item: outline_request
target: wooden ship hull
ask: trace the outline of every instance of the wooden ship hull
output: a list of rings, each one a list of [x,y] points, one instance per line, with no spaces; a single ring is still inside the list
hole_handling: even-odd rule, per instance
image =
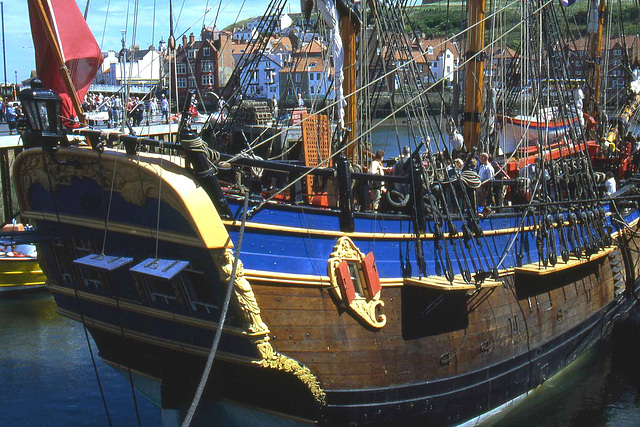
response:
[[[356,40],[361,21],[351,2],[340,2],[329,21],[341,22],[344,54],[332,56],[348,66],[334,76],[342,86],[337,115],[343,135],[332,136],[329,116],[317,113],[301,118],[302,152],[291,163],[260,159],[253,153],[261,145],[216,132],[202,138],[188,127],[189,102],[184,105],[177,144],[124,135],[106,136],[88,130],[83,147],[67,138],[61,127],[60,98],[53,92],[34,87],[20,93],[29,120],[23,135],[25,150],[15,160],[13,173],[22,214],[43,234],[55,237],[38,248],[60,314],[82,322],[92,334],[103,358],[112,365],[156,382],[158,406],[176,410],[188,423],[191,403],[203,388],[208,402],[230,402],[246,408],[328,425],[406,424],[447,425],[471,420],[520,397],[554,375],[610,331],[616,318],[635,307],[639,262],[637,183],[605,198],[596,183],[581,130],[552,150],[550,140],[540,141],[537,155],[527,149],[519,168],[533,166],[537,172],[522,180],[497,180],[498,186],[511,185],[511,205],[500,202],[479,214],[476,193],[489,197],[489,189],[469,167],[480,146],[482,101],[485,3],[470,3],[467,58],[463,138],[467,157],[459,171],[451,158],[451,175],[435,173],[435,159],[444,153],[427,153],[431,173],[419,154],[423,145],[415,139],[412,153],[395,176],[362,173],[364,151],[357,131]],[[64,73],[69,100],[61,102],[68,115],[82,111],[70,76]],[[378,203],[383,184],[405,189],[401,202]],[[57,53],[58,70],[67,67],[52,33],[47,45]],[[241,86],[240,65],[229,80],[228,93]],[[42,2],[35,2],[42,25],[51,28]],[[102,59],[96,42],[87,57]],[[395,33],[397,29],[381,27],[380,35]],[[487,172],[488,153],[479,155]],[[287,147],[275,147],[280,160]],[[407,107],[418,97],[407,93]],[[418,96],[423,88],[412,79]]]
[[[463,235],[445,235],[449,249],[469,253],[469,262],[480,267],[490,256],[506,255],[497,277],[475,268],[474,281],[463,280],[465,267],[443,261],[431,221],[419,236],[412,234],[412,221],[406,214],[355,214],[353,232],[340,231],[340,211],[272,202],[247,221],[240,239],[242,196],[225,193],[233,217],[225,219],[196,177],[166,157],[79,148],[59,148],[54,164],[40,147],[24,151],[16,160],[14,173],[21,210],[41,231],[58,237],[40,248],[59,313],[86,324],[106,361],[154,378],[161,383],[160,404],[165,408],[185,408],[193,397],[216,330],[237,247],[241,263],[233,285],[233,308],[225,327],[207,388],[207,397],[330,425],[385,423],[393,420],[438,425],[458,423],[482,414],[524,394],[555,374],[610,331],[616,317],[634,307],[638,260],[637,228],[638,210],[620,211],[628,226],[621,229],[608,211],[605,215],[613,241],[606,247],[588,222],[580,224],[582,244],[571,248],[571,258],[550,263],[539,259],[535,234],[542,222],[536,216],[520,224],[521,214],[497,214],[479,221],[485,233],[465,246]],[[151,258],[189,264],[171,279],[160,279],[137,269]],[[346,276],[339,271],[343,262],[354,267]],[[560,239],[561,227],[555,222],[550,231]],[[522,254],[503,250],[515,242]],[[365,253],[372,253],[376,263],[371,264]],[[450,267],[453,281],[443,278]],[[421,275],[420,252],[426,267]],[[590,247],[589,253],[579,253],[580,247]],[[103,257],[106,263],[86,261]]]

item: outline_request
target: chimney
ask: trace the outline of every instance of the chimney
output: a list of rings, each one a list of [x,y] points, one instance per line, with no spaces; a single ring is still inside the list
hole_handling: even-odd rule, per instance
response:
[[[194,44],[195,40],[194,34],[192,33],[190,33],[189,38],[189,44],[192,45]]]
[[[187,37],[188,36],[184,35],[182,37],[182,43],[183,47],[186,47],[187,45]]]

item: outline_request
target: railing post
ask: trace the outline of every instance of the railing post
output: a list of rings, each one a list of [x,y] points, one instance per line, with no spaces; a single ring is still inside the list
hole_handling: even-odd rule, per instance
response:
[[[355,230],[353,211],[353,199],[351,172],[349,168],[349,161],[346,156],[341,154],[335,158],[334,162],[337,172],[339,195],[340,219],[340,227],[342,231],[351,232]]]
[[[426,223],[424,201],[424,191],[422,183],[422,169],[423,167],[418,153],[411,156],[411,174],[412,180],[410,185],[413,199],[414,212],[416,224],[419,232],[423,234],[426,230]]]

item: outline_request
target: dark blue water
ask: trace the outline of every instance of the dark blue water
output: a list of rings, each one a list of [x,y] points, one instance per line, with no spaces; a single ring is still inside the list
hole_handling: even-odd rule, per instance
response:
[[[47,292],[11,298],[0,298],[0,426],[109,426],[82,325],[57,315],[52,297]],[[612,356],[609,341],[598,345],[576,361],[561,374],[551,379],[509,410],[491,419],[488,425],[505,426],[640,426],[640,361],[621,363]],[[97,358],[97,349],[91,342],[111,419],[114,426],[136,426],[137,419],[129,381]],[[159,426],[162,422],[159,410],[141,395],[136,393],[141,426]],[[637,347],[640,343],[628,343]]]
[[[640,425],[640,360],[628,357],[626,352],[613,353],[611,340],[607,339],[596,345],[562,372],[554,377],[532,392],[505,414],[494,418],[488,425],[499,426],[616,426],[623,427]],[[640,343],[636,342],[627,342],[624,346],[633,346],[637,349]]]
[[[108,420],[99,389],[83,327],[77,322],[61,317],[55,313],[56,305],[48,292],[0,299],[0,426],[109,426]],[[95,343],[91,342],[109,413],[114,426],[133,426],[138,424],[131,388],[126,379],[100,360]],[[160,411],[141,395],[135,393],[142,426],[157,426],[162,424]]]

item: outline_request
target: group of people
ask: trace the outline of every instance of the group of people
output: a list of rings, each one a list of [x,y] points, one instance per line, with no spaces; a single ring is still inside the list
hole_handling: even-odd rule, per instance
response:
[[[449,178],[454,179],[464,170],[470,170],[476,172],[480,180],[480,187],[470,195],[479,208],[502,203],[501,193],[497,195],[491,182],[495,179],[504,179],[509,177],[501,166],[487,153],[483,152],[476,158],[472,158],[465,163],[464,153],[454,159],[452,164],[447,171]],[[408,165],[411,155],[410,147],[405,146],[393,167],[393,176],[408,176],[410,172]],[[370,194],[372,210],[379,210],[382,195],[387,191],[384,181],[371,182]],[[385,153],[379,149],[375,154],[368,173],[380,175],[385,175],[383,162]],[[403,194],[407,192],[406,184],[397,183],[392,187]]]
[[[127,116],[131,118],[133,126],[140,126],[144,118],[146,112],[148,120],[153,120],[160,112],[162,123],[168,123],[169,117],[169,104],[164,94],[159,98],[152,96],[146,101],[137,96],[129,97],[123,107],[122,94],[115,94],[111,96],[105,96],[101,93],[94,94],[89,92],[85,97],[82,106],[83,111],[88,112],[108,112],[108,122],[110,126],[116,125],[121,121],[126,107]]]
[[[16,134],[17,130],[17,123],[19,118],[22,114],[21,107],[17,104],[13,103],[2,100],[0,103],[0,123],[7,123],[9,130],[10,135]]]

